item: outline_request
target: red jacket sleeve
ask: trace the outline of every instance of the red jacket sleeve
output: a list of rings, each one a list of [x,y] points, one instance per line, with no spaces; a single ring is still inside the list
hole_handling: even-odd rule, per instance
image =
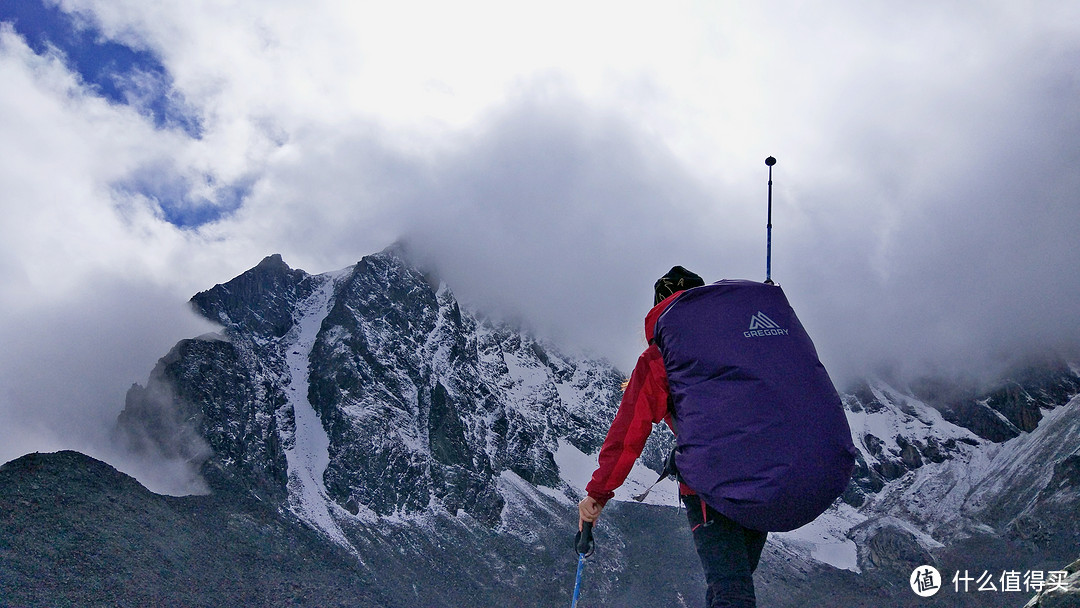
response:
[[[614,490],[623,483],[643,449],[652,429],[652,425],[665,419],[668,414],[668,383],[661,353],[655,345],[650,345],[639,358],[622,398],[617,412],[599,454],[599,465],[586,487],[586,492],[603,505],[614,496]]]

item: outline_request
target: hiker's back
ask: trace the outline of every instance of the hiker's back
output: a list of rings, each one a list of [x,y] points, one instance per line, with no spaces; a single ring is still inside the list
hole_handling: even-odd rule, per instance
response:
[[[850,478],[855,452],[839,397],[808,336],[779,286],[749,281],[727,280],[685,291],[662,313],[656,326],[656,343],[662,353],[673,403],[677,435],[676,461],[681,478],[712,507],[750,529],[777,531],[791,530],[813,520],[843,492]]]

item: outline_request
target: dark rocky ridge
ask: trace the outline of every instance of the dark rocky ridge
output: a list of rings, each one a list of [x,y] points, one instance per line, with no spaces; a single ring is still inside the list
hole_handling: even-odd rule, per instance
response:
[[[278,429],[279,418],[289,421],[291,417],[274,415],[287,400],[280,387],[258,378],[267,376],[266,360],[249,356],[230,341],[204,338],[180,341],[155,367],[145,388],[136,384],[127,392],[124,409],[118,417],[115,435],[137,453],[184,459],[200,467],[203,476],[214,485],[228,485],[236,479],[260,494],[282,500],[285,495],[287,467]]]
[[[1080,376],[1061,360],[1049,359],[1019,366],[989,389],[960,388],[936,379],[924,379],[911,386],[912,393],[941,411],[947,420],[971,430],[980,437],[995,442],[1002,442],[1035,429],[1042,418],[1045,410],[1067,402],[1080,392]]]
[[[51,454],[31,454],[0,466],[0,606],[289,606],[391,606],[353,557],[276,508],[242,493],[222,489],[209,496],[171,497],[152,494],[132,478],[99,461],[73,451]]]

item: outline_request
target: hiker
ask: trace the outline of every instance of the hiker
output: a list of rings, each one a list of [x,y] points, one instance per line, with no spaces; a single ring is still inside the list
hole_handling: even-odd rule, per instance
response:
[[[664,420],[677,436],[679,446],[670,461],[677,465],[680,492],[707,582],[706,602],[709,607],[755,607],[753,576],[770,530],[786,531],[807,523],[823,511],[846,487],[854,462],[855,451],[839,399],[810,342],[778,286],[747,281],[722,281],[706,287],[701,277],[677,265],[654,284],[654,305],[645,318],[645,335],[649,344],[638,360],[600,452],[598,466],[586,488],[587,495],[579,504],[579,525],[595,522],[639,457],[654,424]]]

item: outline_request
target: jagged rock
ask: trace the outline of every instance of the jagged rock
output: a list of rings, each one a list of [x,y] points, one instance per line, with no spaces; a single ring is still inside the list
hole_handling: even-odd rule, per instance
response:
[[[910,570],[917,565],[927,563],[930,557],[929,553],[918,544],[911,533],[894,528],[884,528],[868,539],[867,546],[867,561],[871,566],[881,568],[898,568],[902,570]]]
[[[910,443],[903,437],[897,436],[895,440],[901,449],[900,459],[905,466],[907,470],[915,469],[923,465],[922,457],[917,445]]]
[[[1011,378],[1002,380],[997,387],[982,391],[968,391],[946,390],[925,380],[921,385],[928,402],[938,408],[949,421],[969,429],[982,438],[999,443],[1035,429],[1043,415],[1043,411],[1065,403],[1080,392],[1080,377],[1067,365],[1061,362],[1040,362],[1039,364],[1021,368],[1010,374]]]
[[[1014,383],[1010,383],[987,398],[986,402],[989,407],[1001,413],[1015,426],[1022,431],[1029,432],[1035,429],[1043,416],[1037,401],[1021,385]]]
[[[1076,506],[1080,501],[1080,454],[1073,454],[1056,463],[1051,478],[1019,516],[1012,521],[1008,529],[1010,537],[1033,543],[1033,545],[1056,552],[1066,551],[1071,547],[1080,546],[1080,520],[1076,515]]]
[[[936,564],[934,557],[918,540],[914,534],[888,518],[878,520],[871,520],[852,529],[849,535],[856,540],[860,567],[866,570],[884,570],[910,573],[915,567],[928,564],[932,565]]]
[[[1053,476],[1044,491],[1048,491],[1054,493],[1069,491],[1076,492],[1080,491],[1080,454],[1073,454],[1060,461],[1055,467]]]
[[[279,386],[271,380],[262,360],[230,341],[209,337],[180,341],[155,367],[145,388],[135,384],[128,392],[124,409],[117,419],[116,435],[137,453],[150,452],[169,458],[182,458],[202,467],[205,474],[212,480],[223,475],[227,478],[238,477],[257,491],[280,498],[284,496],[287,471],[276,413],[286,400]]]
[[[922,456],[935,463],[940,463],[948,459],[950,453],[956,451],[956,439],[950,439],[940,443],[937,438],[928,437],[925,445],[915,442]]]
[[[218,285],[193,297],[191,303],[196,310],[209,320],[244,331],[262,335],[278,337],[284,336],[292,326],[294,305],[309,295],[312,288],[310,277],[301,270],[294,270],[284,263],[280,254],[274,254],[264,259],[255,267],[223,285]]]
[[[882,424],[869,425],[864,431],[853,427],[853,439],[860,452],[849,490],[844,495],[844,501],[854,506],[862,505],[865,497],[879,492],[887,482],[896,480],[930,462],[943,463],[986,441],[1001,443],[1025,434],[1036,428],[1046,412],[1065,404],[1080,391],[1080,376],[1065,363],[1045,363],[1021,369],[988,390],[952,385],[939,380],[925,379],[913,384],[910,396],[879,382],[858,383],[843,395],[842,401],[851,419],[878,419]],[[873,433],[895,423],[886,421],[899,421],[903,432],[879,438]],[[937,436],[928,429],[935,426],[939,432],[946,426],[934,421],[933,416],[939,416],[953,428],[944,435]]]

